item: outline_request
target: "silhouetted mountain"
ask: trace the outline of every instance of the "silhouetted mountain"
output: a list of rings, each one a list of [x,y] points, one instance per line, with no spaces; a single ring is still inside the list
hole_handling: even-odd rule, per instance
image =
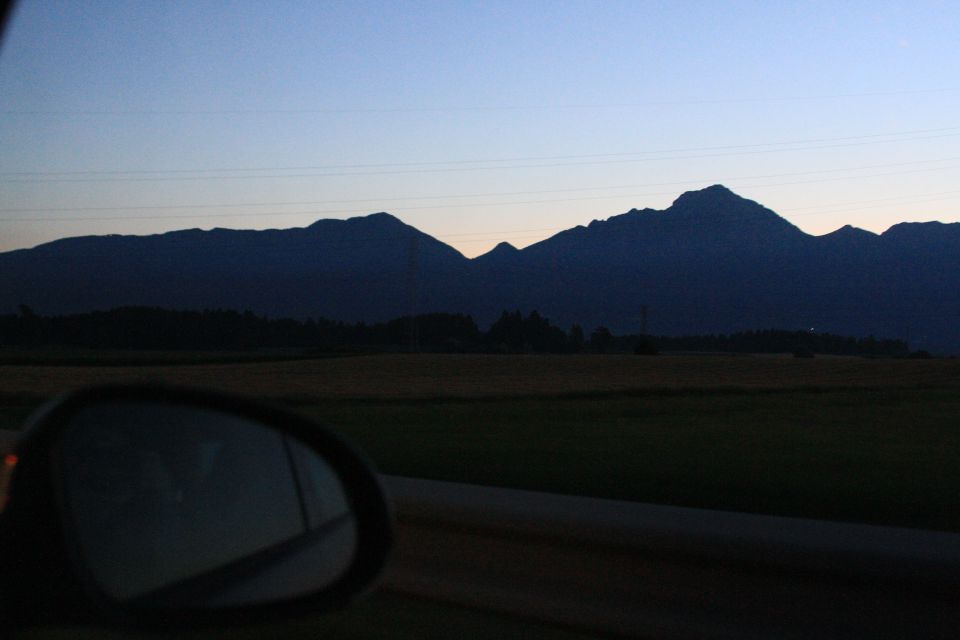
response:
[[[306,228],[268,231],[188,230],[150,236],[105,236],[64,239],[29,249],[0,254],[0,310],[14,311],[21,302],[44,314],[79,312],[128,305],[153,305],[179,309],[234,308],[270,315],[375,322],[415,312],[469,312],[483,327],[495,321],[504,309],[537,310],[559,327],[578,323],[588,331],[601,324],[618,333],[638,333],[642,305],[648,308],[648,332],[665,335],[728,333],[765,328],[817,330],[843,335],[907,338],[913,348],[960,352],[960,224],[902,223],[879,235],[847,226],[824,236],[810,236],[770,210],[717,184],[702,190],[684,193],[666,210],[635,210],[561,232],[520,251],[506,243],[473,260],[384,212],[346,220],[321,220]]]
[[[298,317],[323,316],[346,320],[385,320],[411,311],[411,273],[417,273],[418,300],[432,308],[462,304],[454,285],[462,280],[470,262],[454,249],[384,213],[347,220],[322,220],[306,228],[261,231],[211,230],[188,230],[148,236],[95,236],[64,239],[29,249],[0,254],[0,306],[23,302],[43,313],[69,313],[131,305],[154,305],[185,309],[218,308],[249,309],[257,313]]]
[[[474,265],[480,265],[490,263],[503,263],[509,261],[518,259],[520,255],[520,250],[507,242],[499,242],[492,250],[473,259]]]
[[[833,232],[819,237],[822,244],[831,243],[832,246],[854,248],[868,246],[868,243],[876,243],[880,236],[871,232],[848,225],[846,225]]]

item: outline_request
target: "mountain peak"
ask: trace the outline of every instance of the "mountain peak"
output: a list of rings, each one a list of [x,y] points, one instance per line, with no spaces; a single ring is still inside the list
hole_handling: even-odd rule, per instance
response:
[[[515,247],[508,242],[502,241],[496,245],[493,249],[473,259],[481,264],[493,261],[497,261],[513,259],[521,254],[520,250]]]
[[[847,238],[876,238],[878,234],[847,224],[842,227],[821,237]]]
[[[385,220],[384,221],[388,220],[400,222],[400,220],[391,214],[383,211],[369,214],[365,216],[358,216],[349,219]]]
[[[827,234],[815,237],[817,241],[826,245],[840,247],[845,251],[852,250],[856,247],[862,247],[879,239],[878,235],[866,230],[848,224]]]
[[[386,212],[377,212],[366,215],[352,217],[345,220],[329,219],[329,218],[317,220],[306,228],[310,229],[315,229],[337,223],[360,224],[374,224],[386,226],[408,226],[398,218]]]
[[[754,201],[741,197],[723,185],[717,184],[700,190],[684,192],[664,213],[673,221],[681,221],[685,224],[706,225],[720,225],[736,233],[741,233],[757,237],[771,230],[797,237],[805,234],[792,224],[771,210]]]
[[[715,206],[729,203],[752,202],[736,194],[728,188],[720,184],[716,184],[699,190],[683,192],[673,203],[671,207],[684,207],[691,206],[702,207],[705,205],[711,205]]]

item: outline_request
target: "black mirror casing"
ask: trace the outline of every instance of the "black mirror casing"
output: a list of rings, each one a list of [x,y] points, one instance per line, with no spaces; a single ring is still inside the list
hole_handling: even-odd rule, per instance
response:
[[[193,626],[242,624],[340,608],[370,588],[386,564],[393,538],[393,519],[385,494],[371,464],[354,447],[332,432],[297,414],[231,395],[201,390],[151,386],[106,386],[77,391],[52,402],[34,416],[4,463],[9,482],[5,508],[0,516],[0,612],[8,621],[7,628],[39,624],[78,624],[123,625],[166,629],[173,625]],[[321,457],[332,468],[345,491],[356,525],[356,540],[352,563],[337,580],[319,591],[271,602],[212,608],[184,605],[156,607],[137,602],[117,602],[105,594],[86,566],[69,518],[70,505],[66,504],[61,455],[61,440],[72,419],[81,411],[107,403],[128,402],[183,406],[220,412],[255,422],[299,441]]]

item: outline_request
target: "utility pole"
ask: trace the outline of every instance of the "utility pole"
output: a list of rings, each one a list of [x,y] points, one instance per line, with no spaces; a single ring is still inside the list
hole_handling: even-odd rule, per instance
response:
[[[648,307],[645,304],[641,306],[641,335],[646,336],[647,334]]]
[[[418,267],[419,237],[416,232],[412,232],[410,238],[408,268],[408,284],[410,319],[409,349],[411,353],[415,353],[419,352],[419,331],[417,315],[418,313]]]

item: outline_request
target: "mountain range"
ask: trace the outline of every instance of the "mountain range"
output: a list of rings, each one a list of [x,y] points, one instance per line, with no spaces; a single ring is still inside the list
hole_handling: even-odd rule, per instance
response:
[[[960,354],[960,223],[900,223],[880,235],[848,226],[823,236],[808,235],[774,212],[719,185],[682,194],[666,210],[635,210],[567,230],[520,250],[504,242],[474,260],[385,212],[343,220],[321,220],[307,227],[278,230],[191,229],[147,236],[91,236],[70,238],[0,254],[0,313],[24,304],[43,314],[73,313],[129,305],[147,305],[181,309],[234,308],[272,316],[319,317],[348,321],[381,321],[407,314],[440,311],[469,313],[482,325],[492,322],[504,309],[537,310],[560,327],[579,322],[587,331],[602,324],[616,333],[640,333],[645,320],[648,333],[667,335],[722,333],[764,328],[799,329],[905,339],[915,349]]]

